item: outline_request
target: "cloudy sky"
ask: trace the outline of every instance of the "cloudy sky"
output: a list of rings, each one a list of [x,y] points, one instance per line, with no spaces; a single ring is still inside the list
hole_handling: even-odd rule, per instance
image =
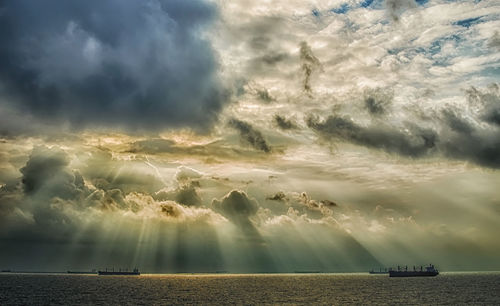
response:
[[[230,272],[359,271],[380,267],[433,263],[443,270],[498,270],[500,253],[500,42],[500,5],[498,1],[398,0],[257,1],[193,0],[113,0],[63,1],[2,0],[0,4],[0,268],[18,270],[56,270],[138,266],[144,272]]]

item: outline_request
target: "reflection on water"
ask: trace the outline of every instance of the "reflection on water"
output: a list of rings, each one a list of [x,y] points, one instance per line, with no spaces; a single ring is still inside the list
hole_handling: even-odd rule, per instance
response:
[[[240,275],[144,275],[137,277],[120,276],[25,274],[0,274],[0,305],[39,304],[65,305],[72,304],[168,304],[205,303],[219,304],[224,303],[251,304],[274,303],[376,304],[477,304],[500,305],[500,272],[479,273],[444,273],[436,277],[426,278],[390,278],[385,275],[347,274],[280,274]]]

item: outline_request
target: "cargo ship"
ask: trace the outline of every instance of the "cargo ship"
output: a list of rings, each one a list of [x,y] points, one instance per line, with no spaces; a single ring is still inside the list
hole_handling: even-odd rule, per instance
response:
[[[392,270],[392,268],[389,272],[389,276],[392,277],[414,277],[433,276],[437,276],[440,272],[434,267],[435,266],[431,264],[424,269],[424,267],[420,266],[420,270],[417,270],[414,265],[412,270],[408,270],[408,269],[407,265],[403,270],[399,265],[397,270]]]
[[[373,269],[369,271],[369,274],[388,274],[389,272],[386,267],[383,271],[382,268],[379,268],[379,271],[376,271]]]
[[[136,268],[132,271],[124,270],[114,271],[114,269],[113,269],[110,271],[109,272],[107,268],[105,271],[98,271],[98,275],[140,275],[140,273],[138,269]]]

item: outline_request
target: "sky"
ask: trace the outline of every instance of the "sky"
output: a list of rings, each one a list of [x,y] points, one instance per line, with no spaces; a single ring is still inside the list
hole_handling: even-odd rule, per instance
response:
[[[239,0],[113,0],[63,1],[0,0],[0,269],[54,271],[139,267],[144,272],[362,272],[372,268],[433,264],[445,271],[500,270],[500,86],[500,5],[498,1],[398,0],[257,1]]]

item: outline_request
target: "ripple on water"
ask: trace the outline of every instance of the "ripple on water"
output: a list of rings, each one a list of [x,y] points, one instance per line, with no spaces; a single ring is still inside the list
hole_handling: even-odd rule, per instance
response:
[[[274,303],[317,304],[434,304],[475,304],[500,305],[500,272],[489,273],[445,273],[433,278],[392,278],[382,275],[348,274],[309,274],[231,275],[157,275],[125,276],[10,274],[0,274],[0,305],[36,304],[73,305],[91,304],[98,305],[121,304],[208,304],[263,304]]]

